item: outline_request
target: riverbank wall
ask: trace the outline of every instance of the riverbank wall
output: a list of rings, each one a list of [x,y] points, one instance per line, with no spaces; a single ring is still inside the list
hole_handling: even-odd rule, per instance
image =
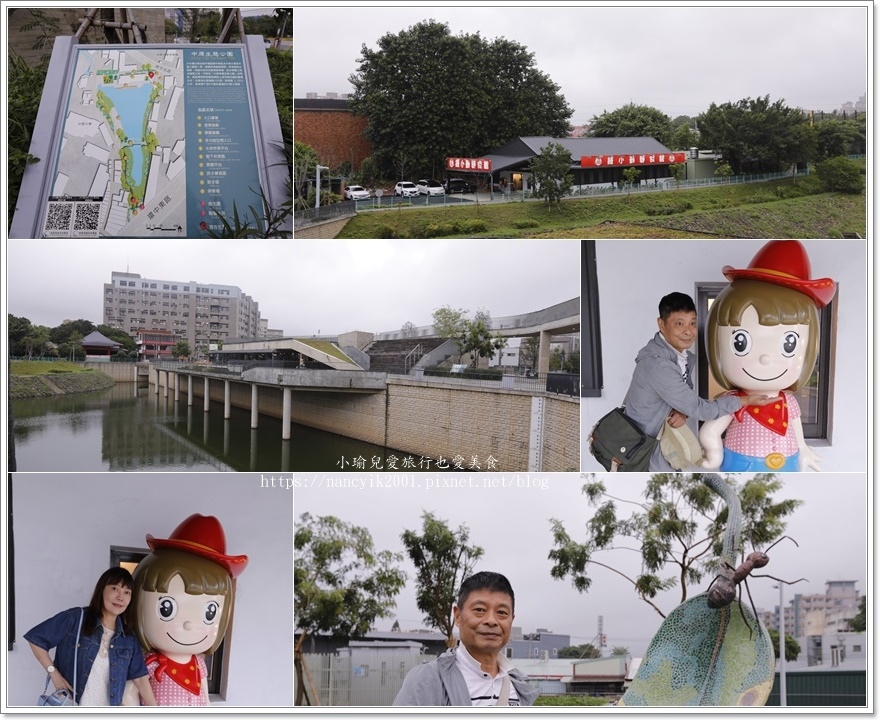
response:
[[[103,390],[113,386],[115,381],[105,373],[94,371],[71,373],[50,373],[45,375],[9,376],[9,393],[11,400],[20,399],[46,397],[61,395],[76,394]]]

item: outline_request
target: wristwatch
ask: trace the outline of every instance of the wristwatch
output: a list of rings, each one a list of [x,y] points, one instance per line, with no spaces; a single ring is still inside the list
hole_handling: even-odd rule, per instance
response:
[[[55,672],[56,668],[55,669],[54,665],[50,664],[46,669],[46,672],[49,674]]]

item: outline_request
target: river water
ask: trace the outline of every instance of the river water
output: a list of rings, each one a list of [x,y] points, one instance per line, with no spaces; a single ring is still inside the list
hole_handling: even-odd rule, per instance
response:
[[[368,471],[373,463],[382,464],[391,451],[379,446],[293,424],[290,441],[281,441],[281,420],[260,415],[258,430],[250,429],[250,411],[233,408],[231,418],[224,421],[222,403],[212,403],[210,413],[204,413],[201,398],[197,398],[192,407],[187,407],[185,395],[175,404],[172,392],[167,398],[131,383],[120,383],[105,391],[55,397],[12,401],[16,462],[18,472],[187,471],[195,472],[238,471],[261,472],[314,471],[340,471],[356,469],[358,462]]]

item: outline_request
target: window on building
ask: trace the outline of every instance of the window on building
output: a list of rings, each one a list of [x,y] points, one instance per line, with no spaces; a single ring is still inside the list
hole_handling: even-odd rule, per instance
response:
[[[157,284],[155,283],[151,283],[150,286],[151,289],[155,289],[157,288]]]
[[[801,410],[801,419],[805,437],[812,439],[829,439],[829,420],[832,401],[832,362],[837,322],[837,304],[836,299],[819,311],[819,326],[820,340],[818,357],[810,379],[795,395]],[[712,376],[706,353],[705,329],[711,304],[728,283],[696,283],[697,320],[700,330],[698,360],[698,391],[701,398],[713,398],[725,391]]]
[[[230,618],[226,635],[218,648],[213,655],[204,656],[208,671],[208,692],[216,695],[221,692],[223,678],[228,669],[225,654],[226,647],[232,631],[232,623]],[[133,574],[137,566],[149,553],[148,549],[126,547],[122,546],[110,546],[110,565],[123,567]]]

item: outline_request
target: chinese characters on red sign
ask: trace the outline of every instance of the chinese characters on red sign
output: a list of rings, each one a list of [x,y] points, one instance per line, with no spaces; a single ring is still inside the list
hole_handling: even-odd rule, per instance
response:
[[[597,167],[622,167],[638,165],[651,165],[684,163],[686,159],[686,153],[682,152],[672,153],[634,154],[595,156],[581,156],[580,163],[582,168]]]
[[[485,158],[447,158],[446,163],[447,170],[458,170],[474,172],[481,172],[492,173],[492,160]]]

